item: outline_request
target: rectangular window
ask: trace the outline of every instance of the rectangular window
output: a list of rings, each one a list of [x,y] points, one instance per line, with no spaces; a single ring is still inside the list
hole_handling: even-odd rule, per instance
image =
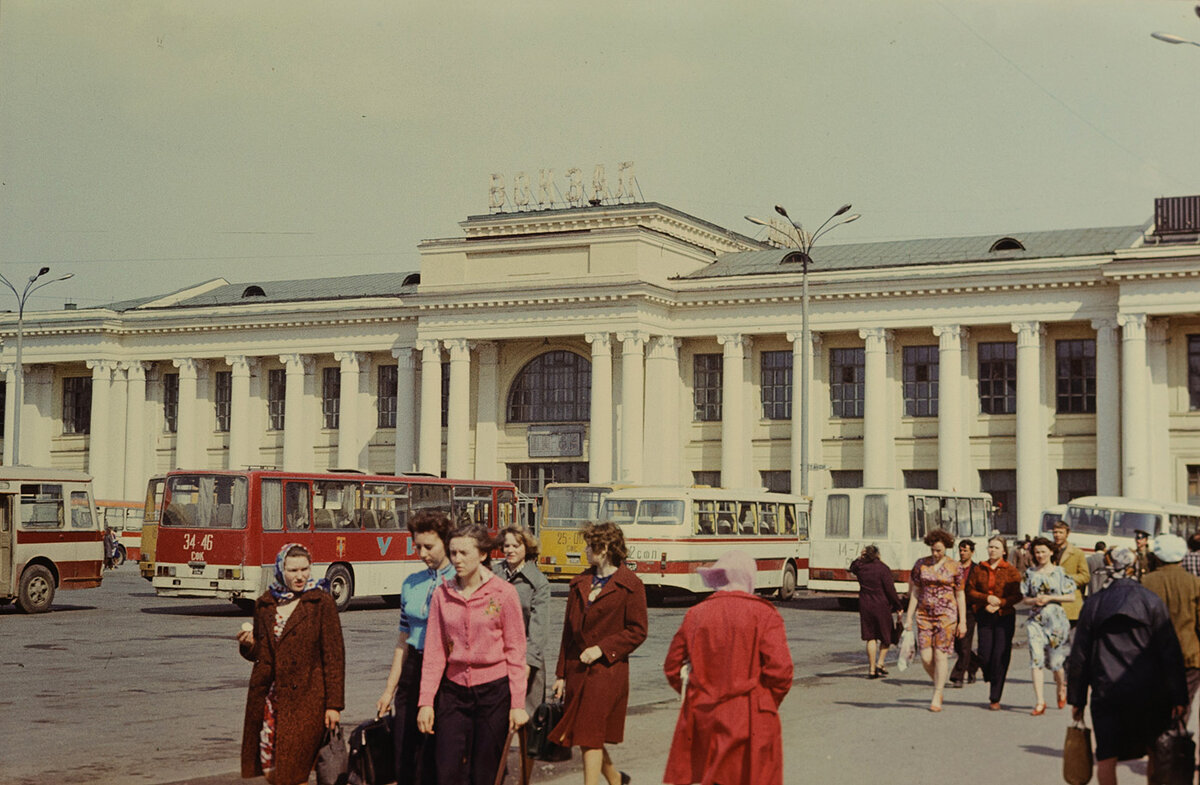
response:
[[[177,433],[178,425],[179,373],[163,374],[163,398],[164,430],[168,433]]]
[[[916,489],[937,489],[938,485],[938,474],[937,470],[903,470],[903,475],[905,488]]]
[[[405,484],[366,484],[363,489],[362,506],[363,527],[368,529],[401,530],[407,526],[409,511],[409,486]]]
[[[340,367],[327,367],[322,370],[322,405],[323,425],[324,429],[338,429],[340,420]]]
[[[87,492],[73,491],[70,494],[70,507],[72,528],[81,529],[93,529],[97,528],[92,515],[92,507]]]
[[[980,409],[983,414],[1014,414],[1016,410],[1016,342],[985,342],[978,344],[979,360],[979,389]]]
[[[888,537],[888,515],[887,496],[882,494],[869,494],[864,496],[863,507],[863,538],[870,538],[875,537],[884,538]]]
[[[700,486],[716,487],[720,487],[721,481],[721,471],[693,471],[693,484]]]
[[[850,501],[848,495],[832,494],[827,497],[825,529],[826,537],[844,539],[849,537],[849,515]]]
[[[448,427],[449,398],[450,394],[450,365],[447,361],[441,364],[441,427]]]
[[[693,398],[694,402],[694,420],[698,422],[713,422],[722,420],[723,354],[698,354],[693,357],[694,365]]]
[[[278,531],[283,529],[282,483],[279,479],[262,479],[260,491],[260,510],[263,531]]]
[[[993,504],[995,508],[993,526],[1003,534],[1012,535],[1016,533],[1016,471],[1007,469],[999,470],[979,470],[980,490],[992,496]]]
[[[838,418],[862,418],[864,410],[865,370],[865,348],[832,348],[830,352],[830,395],[832,411],[831,416]]]
[[[64,434],[90,434],[91,405],[92,393],[92,379],[89,375],[85,377],[67,377],[63,379],[63,408],[62,417]]]
[[[938,345],[903,346],[903,391],[906,415],[912,417],[937,417],[938,411],[939,350]]]
[[[1200,505],[1200,465],[1187,465],[1188,489],[1188,494],[1187,503],[1190,505]]]
[[[378,372],[378,388],[377,399],[379,428],[396,428],[398,365],[380,366]]]
[[[1200,335],[1188,335],[1188,374],[1189,406],[1190,410],[1200,410]]]
[[[1056,400],[1058,413],[1095,413],[1096,373],[1095,339],[1056,340]]]
[[[859,488],[863,487],[863,472],[860,470],[830,470],[832,488]]]
[[[763,417],[769,420],[789,420],[792,415],[793,357],[792,351],[764,351],[761,355],[761,373],[760,386]]]
[[[768,491],[780,493],[791,493],[791,471],[768,470],[764,470],[760,472],[761,483]]]
[[[216,420],[216,431],[221,432],[226,432],[230,430],[232,389],[232,373],[228,371],[216,371],[214,381],[214,396]]]
[[[694,513],[695,521],[694,530],[697,535],[714,535],[716,531],[716,519],[715,502],[708,500],[697,500],[694,504]]]
[[[1079,497],[1096,495],[1096,473],[1094,469],[1059,469],[1057,473],[1058,477],[1058,492],[1057,496],[1059,504],[1066,504],[1071,500]]]
[[[268,371],[267,387],[268,415],[268,430],[283,430],[285,425],[286,381],[286,371],[282,369],[272,369]]]
[[[589,476],[589,465],[585,462],[568,462],[554,463],[547,462],[543,463],[508,463],[509,480],[515,484],[521,493],[531,496],[540,496],[547,483],[587,483]]]
[[[4,438],[5,434],[4,427],[5,413],[7,406],[8,383],[0,384],[0,438]]]
[[[20,489],[20,522],[23,529],[60,529],[64,527],[63,492],[62,486],[57,484],[21,484]]]
[[[358,486],[356,483],[315,480],[313,484],[312,505],[313,509],[314,529],[341,529],[358,528],[359,524],[355,516]]]

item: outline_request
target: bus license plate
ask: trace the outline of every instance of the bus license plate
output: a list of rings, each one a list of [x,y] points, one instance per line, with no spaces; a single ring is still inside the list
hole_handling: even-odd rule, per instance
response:
[[[204,571],[204,567],[195,567],[191,569],[194,576],[198,576],[203,575]]]

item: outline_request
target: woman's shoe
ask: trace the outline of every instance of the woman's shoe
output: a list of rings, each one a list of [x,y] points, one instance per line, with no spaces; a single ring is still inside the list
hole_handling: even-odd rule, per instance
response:
[[[1031,716],[1040,716],[1044,714],[1046,708],[1046,704],[1042,703],[1038,703],[1031,712]]]
[[[998,702],[993,702],[988,705],[989,710],[994,711],[999,711],[1001,708],[1001,704]]]
[[[630,775],[629,775],[624,772],[620,772],[620,777],[621,785],[628,785],[631,783],[631,779]]]
[[[927,708],[931,712],[941,712],[944,708],[940,705],[936,705],[932,704]]]
[[[881,677],[887,677],[888,673],[887,669],[881,666],[877,668],[876,673]]]
[[[1059,709],[1063,709],[1066,704],[1066,685],[1060,685],[1057,690],[1057,705]]]

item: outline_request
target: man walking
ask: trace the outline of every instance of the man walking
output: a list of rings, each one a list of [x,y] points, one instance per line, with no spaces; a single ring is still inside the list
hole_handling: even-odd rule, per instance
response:
[[[1066,522],[1060,520],[1054,524],[1052,532],[1055,549],[1054,560],[1075,584],[1075,597],[1072,602],[1062,604],[1068,619],[1074,627],[1083,603],[1083,590],[1089,585],[1090,573],[1084,552],[1068,542],[1070,528]]]
[[[1187,542],[1188,552],[1184,557],[1181,564],[1184,569],[1191,574],[1200,577],[1200,531],[1188,537]]]
[[[1087,555],[1085,559],[1090,573],[1087,595],[1090,596],[1103,588],[1108,577],[1108,570],[1105,556],[1107,548],[1105,541],[1096,541],[1093,553]]]
[[[962,688],[965,674],[967,683],[975,683],[976,673],[980,666],[979,656],[972,650],[976,626],[976,616],[968,603],[966,614],[966,633],[963,637],[954,639],[954,647],[957,658],[949,678],[950,686],[954,688]],[[960,563],[964,577],[964,585],[969,585],[972,572],[976,565],[973,560],[975,545],[974,540],[963,538],[959,543],[958,547]]]
[[[1153,552],[1160,565],[1157,569],[1144,575],[1142,583],[1162,600],[1168,611],[1182,651],[1187,683],[1188,707],[1187,716],[1190,720],[1192,703],[1200,683],[1200,579],[1184,570],[1180,562],[1184,558],[1186,546],[1182,538],[1173,534],[1162,534],[1155,538]]]

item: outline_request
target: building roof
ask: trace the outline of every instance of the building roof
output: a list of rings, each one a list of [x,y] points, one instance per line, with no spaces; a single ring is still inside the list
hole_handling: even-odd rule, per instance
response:
[[[196,287],[197,292],[190,295],[188,289],[169,294],[117,302],[102,307],[116,311],[171,307],[199,307],[274,302],[317,301],[352,298],[398,296],[416,293],[417,284],[410,279],[414,272],[400,272],[304,279],[231,283],[220,280]],[[248,294],[260,290],[262,294]]]
[[[1009,235],[982,235],[970,237],[941,238],[819,246],[813,250],[811,270],[851,270],[969,262],[1007,261],[1023,259],[1058,258],[1110,254],[1119,249],[1130,247],[1142,237],[1146,225],[1116,227],[1028,232]],[[780,267],[783,260],[797,251],[789,248],[723,254],[712,264],[685,277],[695,279],[795,272],[797,267]],[[998,244],[1011,250],[990,250]]]

